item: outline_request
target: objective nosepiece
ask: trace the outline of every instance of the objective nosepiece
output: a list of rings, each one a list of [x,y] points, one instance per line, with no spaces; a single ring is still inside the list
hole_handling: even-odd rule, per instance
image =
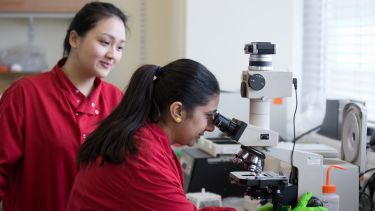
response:
[[[265,154],[251,147],[247,147],[243,145],[241,145],[241,150],[237,153],[235,157],[232,161],[237,164],[243,164],[244,169],[249,171],[251,172],[258,173],[262,172],[263,168],[263,162],[265,158]]]

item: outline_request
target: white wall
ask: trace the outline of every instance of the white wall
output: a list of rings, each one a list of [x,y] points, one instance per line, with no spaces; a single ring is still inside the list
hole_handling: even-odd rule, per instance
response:
[[[208,67],[218,78],[222,89],[231,91],[240,89],[240,80],[241,72],[247,69],[249,59],[249,55],[244,54],[243,48],[246,43],[262,41],[271,42],[276,44],[276,55],[273,56],[273,65],[275,71],[289,71],[293,72],[297,71],[295,63],[299,62],[293,59],[299,48],[298,37],[302,35],[298,32],[300,27],[298,13],[302,9],[299,2],[294,0],[277,1],[267,0],[258,1],[256,0],[238,0],[234,1],[228,0],[188,0],[186,8],[186,56],[198,60]],[[271,129],[278,131],[284,137],[288,136],[287,128],[285,123],[292,117],[292,113],[288,113],[288,107],[295,105],[285,103],[281,105],[273,105],[271,115]],[[232,105],[242,105],[242,107],[235,106],[239,113],[248,112],[248,104],[241,101],[248,101],[238,96],[238,102],[232,102]],[[245,115],[242,120],[248,121]],[[223,104],[231,105],[224,102]]]
[[[122,60],[108,77],[107,80],[114,83],[121,88],[125,87],[129,80],[131,75],[140,64],[151,64],[164,65],[173,60],[184,57],[185,51],[185,0],[110,0],[109,2],[113,3],[121,8],[129,17],[129,25],[131,30],[131,34],[128,38],[127,45],[125,50],[126,52]]]
[[[117,64],[109,75],[106,79],[108,81],[115,84],[117,86],[122,89],[124,89],[130,78],[135,69],[140,65],[141,61],[140,55],[142,54],[141,47],[141,38],[140,36],[142,27],[141,18],[141,4],[142,0],[110,0],[106,2],[112,3],[117,6],[127,15],[129,19],[128,23],[130,30],[130,32],[127,36],[126,46],[125,46],[122,60]]]
[[[244,55],[243,49],[244,44],[252,42],[263,41],[267,41],[276,44],[277,53],[274,57],[274,70],[291,71],[292,56],[293,10],[293,0],[282,1],[262,0],[239,0],[235,1],[225,0],[189,0],[187,3],[187,44],[186,52],[187,56],[201,61],[213,71],[218,77],[224,90],[230,90],[239,89],[239,84],[241,71],[247,69],[249,55]]]

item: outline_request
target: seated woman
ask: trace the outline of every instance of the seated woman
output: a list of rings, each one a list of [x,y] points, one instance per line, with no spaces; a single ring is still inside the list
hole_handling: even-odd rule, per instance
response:
[[[188,201],[184,193],[182,168],[177,157],[171,148],[171,144],[192,145],[206,131],[214,131],[213,116],[217,110],[219,99],[219,85],[214,75],[199,63],[188,59],[181,59],[170,63],[163,67],[152,65],[145,65],[136,70],[131,79],[130,83],[120,104],[99,126],[81,147],[79,154],[79,161],[81,168],[76,178],[70,197],[67,210],[71,211],[86,210],[168,210],[185,211],[198,210],[195,206]],[[235,210],[232,208],[218,208],[212,207],[211,210]]]

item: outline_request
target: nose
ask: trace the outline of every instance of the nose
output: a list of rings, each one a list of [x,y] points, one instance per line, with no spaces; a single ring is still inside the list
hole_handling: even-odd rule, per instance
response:
[[[214,132],[215,126],[213,123],[213,120],[209,120],[211,121],[208,121],[206,128],[206,131],[212,132],[213,130]]]
[[[105,56],[110,59],[114,59],[114,55],[113,48],[109,48],[106,53]]]

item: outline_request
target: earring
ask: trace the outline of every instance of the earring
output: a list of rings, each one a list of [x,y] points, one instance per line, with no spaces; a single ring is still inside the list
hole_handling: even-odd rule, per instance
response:
[[[178,123],[179,123],[183,120],[179,117],[178,117],[174,120]]]

